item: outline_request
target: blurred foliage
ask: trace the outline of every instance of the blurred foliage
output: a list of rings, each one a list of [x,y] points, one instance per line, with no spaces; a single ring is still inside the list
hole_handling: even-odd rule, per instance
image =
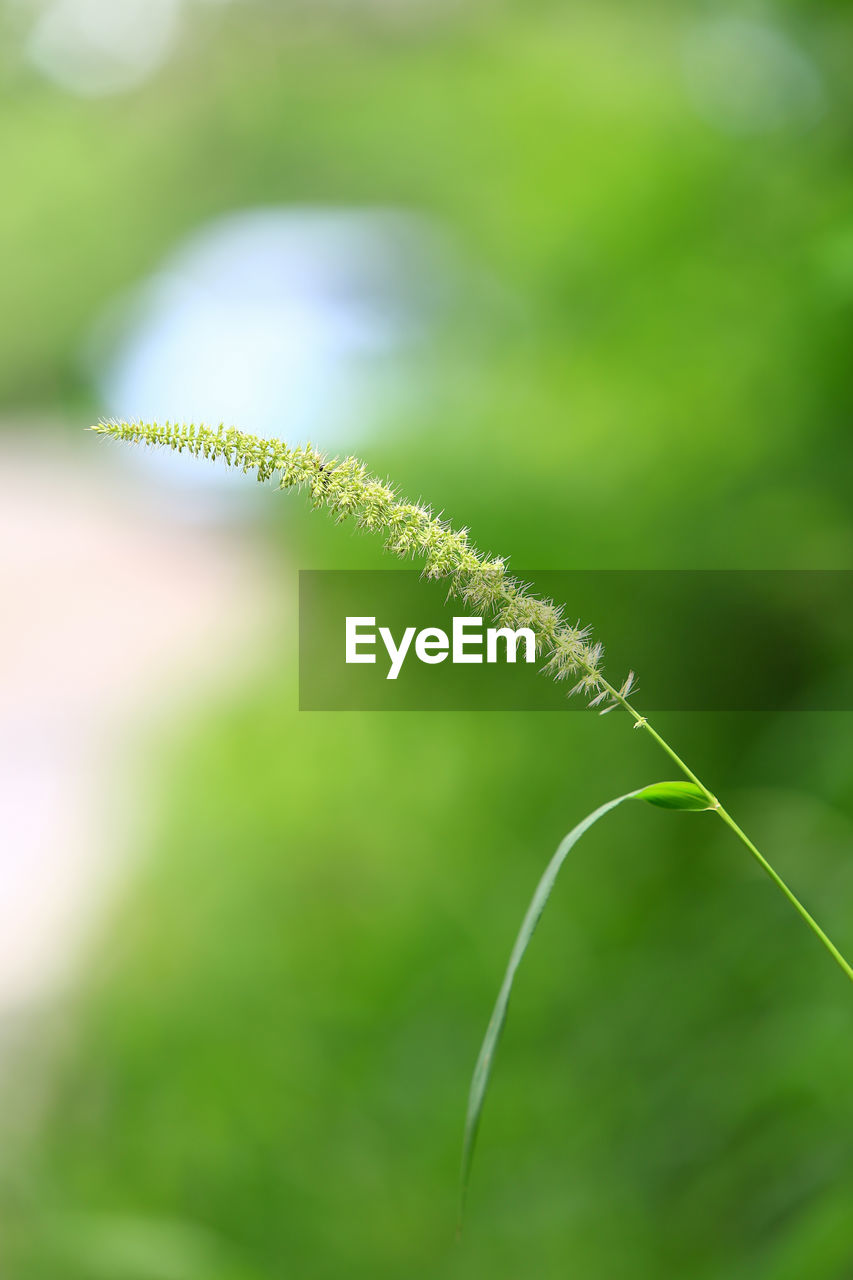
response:
[[[0,1205],[4,1273],[17,1280],[158,1280],[437,1276],[844,1280],[853,1264],[849,991],[811,938],[710,817],[617,812],[568,866],[521,975],[484,1120],[466,1238],[454,1249],[451,1229],[468,1074],[525,901],[558,840],[594,803],[667,775],[665,762],[618,718],[587,715],[298,715],[290,656],[257,675],[253,692],[191,726],[147,771],[158,836],[77,1000],[50,1040],[50,1085],[34,1133],[6,1121]],[[421,390],[415,419],[377,441],[368,459],[522,565],[604,567],[846,567],[851,553],[850,324],[853,300],[848,6],[770,5],[822,72],[830,110],[812,129],[746,137],[725,135],[691,109],[678,55],[685,22],[709,7],[613,3],[334,8],[239,4],[197,17],[180,57],[146,88],[108,102],[71,100],[9,61],[0,133],[4,283],[0,401],[5,408],[64,406],[70,418],[98,410],[78,363],[81,339],[107,301],[152,270],[175,240],[217,212],[259,204],[395,204],[431,215],[450,231],[482,280],[406,370]],[[668,735],[762,841],[844,950],[853,950],[853,730],[848,716],[666,716]],[[279,498],[269,529],[286,565],[381,565],[380,551]]]

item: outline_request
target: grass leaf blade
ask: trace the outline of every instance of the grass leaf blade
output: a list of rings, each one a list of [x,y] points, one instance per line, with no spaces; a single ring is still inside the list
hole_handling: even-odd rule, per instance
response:
[[[607,813],[625,801],[636,797],[639,792],[630,792],[604,804],[589,814],[564,837],[550,861],[538,884],[515,941],[505,975],[494,1007],[475,1067],[469,1093],[463,1148],[459,1212],[459,1226],[460,1232],[474,1151],[484,1100],[490,1077],[495,1053],[505,1021],[512,988],[517,971],[548,900],[557,876],[568,854],[585,832]]]

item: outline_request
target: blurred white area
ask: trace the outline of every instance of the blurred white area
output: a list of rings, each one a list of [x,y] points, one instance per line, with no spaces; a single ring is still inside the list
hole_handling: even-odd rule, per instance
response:
[[[131,90],[145,81],[167,61],[176,46],[180,34],[182,11],[188,7],[187,0],[30,0],[34,12],[26,46],[29,59],[41,73],[64,89],[83,96],[102,96]],[[205,0],[206,3],[225,3],[229,0]]]
[[[760,134],[786,128],[805,128],[815,123],[825,112],[827,104],[822,78],[815,64],[782,29],[768,23],[732,16],[720,16],[699,20],[690,27],[683,46],[683,68],[688,95],[698,113],[709,123],[724,132],[734,134]]]
[[[248,675],[263,649],[277,589],[261,548],[246,530],[198,530],[169,517],[151,490],[110,492],[109,458],[94,436],[91,450],[68,451],[54,436],[10,436],[0,433],[0,592],[3,602],[0,654],[0,1015],[27,1008],[49,996],[73,974],[75,959],[139,836],[134,824],[146,814],[145,796],[134,795],[131,744],[143,728],[181,713],[213,688],[218,697],[231,680]]]
[[[108,416],[229,424],[259,434],[351,453],[364,444],[393,405],[399,420],[408,389],[397,362],[406,348],[428,332],[437,308],[448,295],[454,275],[447,247],[433,226],[414,216],[388,210],[289,209],[273,207],[236,212],[202,228],[176,249],[135,293],[115,304],[99,323],[90,346],[90,362]],[[210,485],[213,472],[185,458],[148,454],[172,475],[183,474],[195,485]]]

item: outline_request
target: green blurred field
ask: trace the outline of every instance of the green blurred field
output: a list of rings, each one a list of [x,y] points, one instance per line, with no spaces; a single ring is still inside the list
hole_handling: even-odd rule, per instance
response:
[[[11,1107],[0,1184],[0,1265],[11,1280],[331,1280],[338,1277],[584,1277],[589,1280],[847,1280],[853,1267],[850,1058],[852,995],[790,911],[707,815],[618,812],[587,839],[566,871],[520,978],[483,1123],[464,1242],[453,1246],[456,1183],[467,1083],[514,932],[543,864],[567,828],[607,797],[668,775],[669,765],[615,715],[298,714],[292,617],[281,623],[280,652],[241,698],[226,697],[153,751],[145,773],[156,836],[45,1056],[56,1081],[37,1131],[16,1137]],[[3,289],[0,406],[5,413],[59,411],[73,431],[99,409],[77,361],[81,336],[113,294],[144,276],[179,237],[215,213],[260,204],[391,204],[436,217],[489,286],[462,299],[407,373],[419,389],[415,420],[375,442],[367,461],[471,528],[480,545],[542,567],[849,567],[852,544],[849,350],[853,294],[850,15],[845,7],[770,5],[822,71],[829,110],[813,128],[740,138],[717,131],[689,107],[678,60],[682,30],[694,6],[525,4],[402,13],[242,5],[198,16],[194,42],[148,87],[108,103],[76,101],[10,70],[1,121]],[[853,950],[853,718],[784,712],[776,716],[667,716],[672,738],[774,857],[843,949]],[[382,566],[381,550],[282,497],[267,526],[286,591],[293,566]]]

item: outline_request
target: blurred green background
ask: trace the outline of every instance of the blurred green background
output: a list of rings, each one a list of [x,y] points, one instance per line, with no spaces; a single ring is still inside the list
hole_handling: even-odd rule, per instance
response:
[[[851,991],[793,914],[711,817],[619,810],[575,852],[521,973],[484,1118],[464,1240],[453,1242],[457,1169],[468,1080],[514,933],[541,869],[564,832],[597,803],[672,770],[621,717],[586,714],[301,714],[296,710],[295,615],[283,607],[270,642],[242,679],[136,745],[137,802],[146,813],[133,868],[71,988],[16,1030],[0,1082],[0,1268],[12,1280],[238,1280],[583,1275],[588,1280],[848,1280],[853,1273]],[[25,58],[24,5],[3,11],[1,413],[6,426],[38,439],[44,466],[103,466],[103,444],[79,430],[106,406],[81,351],[105,307],[156,269],[175,245],[216,216],[254,207],[399,208],[440,227],[463,267],[429,332],[399,356],[406,403],[388,402],[383,429],[353,445],[377,469],[471,528],[478,545],[541,568],[847,568],[853,551],[850,343],[853,311],[852,16],[847,4],[675,5],[516,3],[247,3],[187,6],[170,59],[128,91],[90,98],[53,83]],[[843,949],[853,951],[853,717],[791,710],[769,715],[667,714],[660,726],[763,846]],[[272,570],[268,589],[292,601],[295,568],[385,567],[380,545],[309,513],[298,498],[248,490]],[[114,456],[109,480],[118,501],[132,471]]]

